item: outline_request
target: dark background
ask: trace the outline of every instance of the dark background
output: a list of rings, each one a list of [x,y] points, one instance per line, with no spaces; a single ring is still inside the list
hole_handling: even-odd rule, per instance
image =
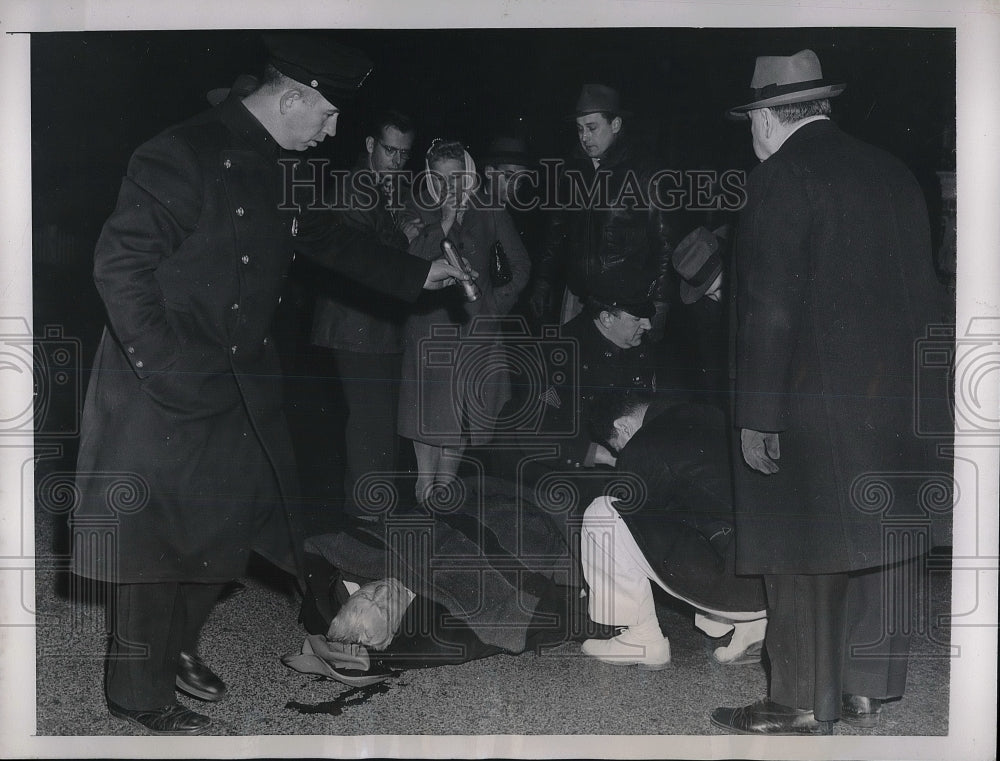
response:
[[[955,38],[954,30],[837,28],[725,29],[634,28],[630,29],[471,29],[332,32],[340,42],[365,50],[377,65],[355,106],[342,112],[336,137],[314,150],[340,166],[350,166],[362,148],[367,116],[378,106],[392,106],[413,114],[418,126],[416,158],[434,137],[456,137],[466,142],[475,157],[497,133],[521,133],[537,156],[566,156],[577,144],[570,114],[582,83],[600,82],[617,87],[634,116],[626,126],[667,168],[750,169],[756,164],[747,124],[723,120],[724,109],[749,101],[749,84],[756,55],[788,55],[807,47],[817,52],[827,78],[847,82],[847,90],[833,101],[834,117],[848,131],[897,155],[910,166],[924,189],[938,246],[941,203],[937,171],[954,170]],[[241,73],[259,73],[265,56],[259,33],[251,31],[41,32],[31,36],[34,322],[38,334],[51,324],[79,342],[80,371],[75,384],[81,390],[105,318],[91,278],[93,248],[103,222],[113,209],[121,178],[134,148],[161,130],[208,107],[206,92],[229,84]],[[47,412],[52,430],[72,431],[80,402],[69,394],[53,399]],[[308,325],[309,297],[285,300],[288,324]],[[62,435],[64,466],[73,466],[75,438]]]
[[[572,29],[381,31],[339,31],[336,38],[366,51],[377,64],[356,107],[341,114],[338,136],[316,150],[348,165],[361,148],[365,119],[374,106],[392,105],[413,114],[419,127],[417,156],[434,137],[459,137],[477,154],[495,133],[519,129],[539,155],[564,156],[576,142],[572,123],[565,119],[585,81],[616,85],[634,116],[631,126],[668,167],[751,168],[755,162],[746,125],[721,119],[724,109],[746,102],[755,55],[789,55],[808,46],[819,54],[826,77],[848,82],[847,90],[834,101],[834,115],[849,132],[898,154],[917,174],[932,202],[938,193],[934,171],[953,167],[955,100],[955,36],[952,30],[880,29]],[[265,54],[258,33],[245,31],[46,33],[32,35],[32,118],[34,223],[67,226],[93,239],[112,207],[130,153],[137,145],[168,126],[207,107],[206,92],[231,83],[239,73],[259,73]]]

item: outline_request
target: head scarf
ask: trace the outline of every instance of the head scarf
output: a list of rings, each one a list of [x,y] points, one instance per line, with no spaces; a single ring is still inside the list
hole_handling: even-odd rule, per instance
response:
[[[476,187],[478,181],[476,165],[468,151],[463,149],[464,161],[464,166],[461,178],[460,196],[458,200],[459,214],[463,212],[467,204],[469,197]],[[440,204],[443,200],[439,195],[433,181],[431,165],[425,157],[425,187],[430,197],[435,204]]]

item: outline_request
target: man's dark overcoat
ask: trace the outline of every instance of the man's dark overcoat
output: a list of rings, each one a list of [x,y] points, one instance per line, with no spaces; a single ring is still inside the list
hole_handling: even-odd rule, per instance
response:
[[[939,323],[951,308],[933,273],[927,212],[920,187],[901,161],[846,134],[828,119],[803,125],[751,173],[737,241],[736,427],[780,433],[779,473],[767,476],[749,468],[738,454],[735,465],[738,571],[746,573],[835,573],[878,566],[890,560],[885,544],[901,559],[928,549],[921,541],[894,543],[892,534],[909,521],[912,539],[949,508],[950,463],[933,457],[933,443],[914,436],[915,349],[928,324]]]
[[[238,100],[233,100],[160,134],[135,151],[123,181],[116,209],[105,225],[95,252],[95,281],[106,307],[109,323],[98,348],[84,410],[77,476],[80,500],[74,514],[74,571],[86,577],[122,582],[223,581],[242,574],[251,547],[288,567],[292,558],[287,509],[293,509],[297,485],[290,439],[282,409],[280,366],[270,332],[283,276],[297,250],[344,274],[387,293],[414,300],[422,287],[429,263],[386,250],[382,257],[361,256],[349,235],[339,235],[336,249],[329,244],[330,224],[322,213],[297,217],[295,206],[281,211],[283,179],[279,145]]]

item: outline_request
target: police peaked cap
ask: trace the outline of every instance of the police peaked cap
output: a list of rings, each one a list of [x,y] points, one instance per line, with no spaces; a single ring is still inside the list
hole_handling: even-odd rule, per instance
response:
[[[269,52],[269,63],[287,77],[315,89],[332,104],[339,107],[355,98],[360,88],[374,68],[373,62],[361,51],[338,44],[325,34],[302,32],[272,32],[264,34],[264,40]]]

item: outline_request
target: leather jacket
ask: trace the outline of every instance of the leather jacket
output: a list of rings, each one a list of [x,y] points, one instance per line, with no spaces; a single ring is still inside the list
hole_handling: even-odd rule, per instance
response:
[[[559,169],[556,200],[561,208],[549,214],[544,245],[538,266],[538,280],[545,291],[563,275],[567,287],[578,296],[586,297],[593,277],[626,264],[648,273],[651,282],[655,281],[651,295],[655,301],[667,302],[675,281],[670,257],[683,229],[679,211],[663,211],[649,202],[650,182],[656,172],[650,161],[637,155],[623,135],[607,150],[596,171],[590,158],[581,154]]]

